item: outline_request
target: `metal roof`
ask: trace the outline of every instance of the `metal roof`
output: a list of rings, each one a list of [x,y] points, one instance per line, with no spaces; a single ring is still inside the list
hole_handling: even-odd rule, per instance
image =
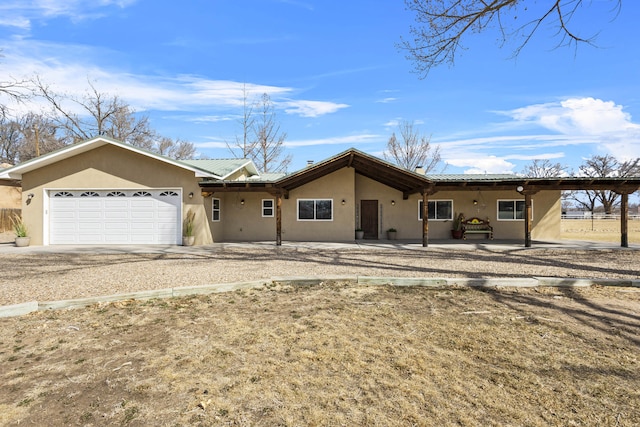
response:
[[[242,181],[231,181],[210,179],[200,183],[203,190],[224,191],[266,191],[286,194],[291,190],[346,167],[352,168],[359,174],[402,192],[404,198],[415,193],[423,193],[432,194],[439,191],[512,190],[533,194],[542,190],[610,190],[622,193],[631,193],[640,189],[640,177],[610,178],[567,177],[547,178],[533,178],[520,176],[513,174],[443,174],[423,175],[397,166],[393,164],[352,148],[325,160],[308,166],[294,173],[280,177],[265,174]]]
[[[188,160],[181,160],[181,162],[191,166],[214,174],[222,178],[222,179],[244,167],[247,168],[248,173],[254,175],[258,173],[250,160],[246,159],[192,159]]]

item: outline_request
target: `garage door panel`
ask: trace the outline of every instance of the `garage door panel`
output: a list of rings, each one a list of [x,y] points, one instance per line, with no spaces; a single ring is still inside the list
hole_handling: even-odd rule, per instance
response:
[[[106,190],[80,190],[50,192],[50,244],[180,244],[181,198],[177,192],[171,192],[177,196],[159,196],[164,190],[146,190],[152,196],[132,196],[133,191],[122,191],[126,196],[109,197]],[[99,196],[79,197],[80,193],[93,192]],[[55,197],[54,193],[64,193],[66,197]]]
[[[78,231],[85,233],[96,233],[100,234],[102,231],[103,227],[103,223],[100,221],[83,221],[78,223],[77,227]]]
[[[152,220],[156,217],[155,212],[146,210],[142,211],[140,211],[132,210],[130,213],[131,219],[134,221],[148,220]]]
[[[57,220],[62,221],[75,222],[77,219],[77,213],[76,211],[66,210],[61,210],[53,211],[52,209],[51,214],[51,218]]]
[[[102,208],[106,211],[117,211],[128,210],[129,207],[129,203],[125,201],[121,201],[123,202],[115,203],[110,203],[108,202],[104,203],[104,208]]]
[[[104,211],[103,213],[103,217],[105,221],[120,221],[125,220],[129,218],[129,213],[126,211]]]
[[[81,221],[102,220],[103,218],[103,212],[100,210],[93,210],[89,211],[87,210],[83,210],[78,213],[78,220]]]
[[[75,222],[59,222],[56,228],[62,233],[77,233],[78,229],[78,224]]]
[[[155,200],[153,198],[149,197],[145,197],[143,198],[135,198],[131,200],[130,204],[132,209],[145,209],[154,208],[156,204]]]

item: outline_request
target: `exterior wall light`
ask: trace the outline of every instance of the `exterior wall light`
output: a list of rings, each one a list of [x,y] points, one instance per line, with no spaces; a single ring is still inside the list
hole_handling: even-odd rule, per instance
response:
[[[517,186],[516,191],[518,192],[522,192],[524,189],[524,187],[522,186]]]
[[[395,200],[392,200],[391,203],[392,206],[395,206],[396,203]]]
[[[478,203],[478,201],[477,200],[473,200],[473,205],[477,205]]]
[[[245,200],[243,199],[241,199],[240,204],[243,205],[245,204]]]
[[[191,191],[188,195],[190,199],[192,199],[194,195],[193,191],[192,193]]]
[[[341,204],[344,205],[346,204],[346,200],[344,199],[342,199]]]
[[[30,193],[27,195],[27,199],[30,200],[34,197],[34,193]]]

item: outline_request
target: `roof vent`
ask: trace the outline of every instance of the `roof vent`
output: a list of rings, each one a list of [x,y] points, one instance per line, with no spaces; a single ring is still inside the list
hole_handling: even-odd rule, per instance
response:
[[[313,165],[314,163],[314,161],[312,160],[307,160],[307,166]]]
[[[415,173],[423,175],[426,173],[424,168],[422,167],[424,166],[416,166],[415,171]]]

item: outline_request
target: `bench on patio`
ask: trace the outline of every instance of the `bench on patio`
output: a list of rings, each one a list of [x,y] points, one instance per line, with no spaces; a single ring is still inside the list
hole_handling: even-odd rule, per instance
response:
[[[463,239],[467,239],[467,234],[486,234],[489,239],[493,241],[493,228],[490,224],[488,219],[486,220],[482,220],[476,217],[466,220],[462,221],[462,225]]]

